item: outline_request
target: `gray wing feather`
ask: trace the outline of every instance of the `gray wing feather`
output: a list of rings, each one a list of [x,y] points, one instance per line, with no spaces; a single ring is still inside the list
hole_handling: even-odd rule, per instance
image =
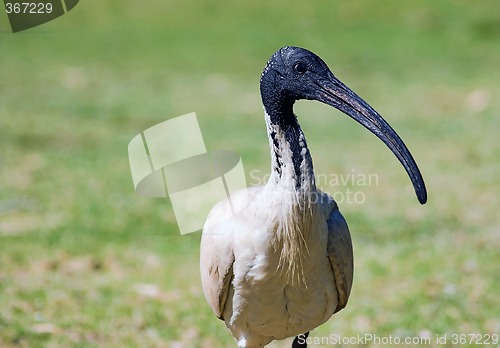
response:
[[[230,237],[227,233],[222,233],[213,228],[205,227],[203,231],[200,249],[200,267],[203,290],[207,301],[218,318],[224,320],[223,315],[233,274],[233,270],[234,256]]]
[[[353,278],[353,254],[351,238],[347,223],[339,211],[336,204],[328,219],[328,242],[327,251],[334,274],[337,289],[339,298],[337,307],[335,311],[336,313],[346,306],[351,290]]]

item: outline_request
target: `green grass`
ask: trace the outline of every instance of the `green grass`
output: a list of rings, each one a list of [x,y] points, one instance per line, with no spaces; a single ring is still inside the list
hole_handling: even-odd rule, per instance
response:
[[[169,201],[144,198],[134,192],[127,159],[127,143],[142,130],[172,117],[196,111],[208,149],[232,149],[242,155],[247,175],[254,169],[268,172],[269,153],[258,89],[259,74],[269,56],[282,45],[300,45],[320,54],[338,76],[383,114],[407,143],[422,170],[429,192],[428,204],[420,206],[403,169],[381,142],[336,110],[311,102],[299,102],[296,108],[310,145],[317,174],[373,173],[378,176],[378,185],[347,187],[364,194],[364,204],[339,203],[352,231],[355,253],[355,281],[349,305],[311,336],[374,334],[378,336],[410,336],[462,333],[500,334],[500,227],[499,208],[500,144],[497,133],[500,128],[500,68],[500,2],[434,1],[407,2],[389,1],[291,3],[283,1],[254,4],[203,4],[191,0],[182,2],[83,1],[68,14],[45,25],[15,34],[9,33],[4,12],[0,16],[0,347],[231,347],[236,345],[222,323],[216,319],[203,299],[198,270],[199,233],[180,236]],[[330,193],[345,192],[346,187],[325,187]]]

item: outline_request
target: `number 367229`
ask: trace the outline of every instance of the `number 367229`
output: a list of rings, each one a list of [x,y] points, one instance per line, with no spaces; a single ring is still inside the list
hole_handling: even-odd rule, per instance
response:
[[[5,3],[6,8],[6,12],[9,14],[13,13],[16,14],[37,14],[52,13],[52,5],[50,2],[44,3],[31,3],[27,2],[19,3],[9,3]]]

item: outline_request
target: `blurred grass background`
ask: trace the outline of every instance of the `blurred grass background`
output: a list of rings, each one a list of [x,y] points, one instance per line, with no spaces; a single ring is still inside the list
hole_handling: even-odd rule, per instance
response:
[[[211,3],[195,1],[85,1],[66,15],[47,24],[16,34],[9,33],[5,12],[0,15],[0,347],[235,347],[231,335],[205,304],[198,273],[199,232],[180,236],[169,201],[143,198],[134,193],[128,166],[127,144],[140,131],[169,118],[196,111],[208,149],[231,149],[242,154],[246,172],[268,173],[269,155],[258,86],[261,70],[272,52],[284,45],[304,46],[322,56],[336,75],[375,107],[399,132],[419,164],[429,189],[429,202],[420,207],[404,170],[380,141],[338,111],[313,102],[298,102],[296,110],[309,141],[317,174],[377,174],[378,185],[325,187],[330,192],[360,191],[366,198],[362,205],[338,202],[352,232],[356,260],[353,292],[348,307],[311,334],[314,338],[335,333],[346,337],[369,333],[381,336],[431,336],[458,333],[500,334],[500,219],[498,214],[500,190],[500,99],[500,1],[347,1]],[[277,342],[274,347],[289,346],[289,342]]]

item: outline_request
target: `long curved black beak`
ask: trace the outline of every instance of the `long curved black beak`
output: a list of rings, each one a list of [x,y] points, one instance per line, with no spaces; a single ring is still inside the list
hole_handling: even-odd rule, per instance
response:
[[[427,194],[425,185],[419,169],[416,163],[408,149],[402,140],[389,124],[366,102],[329,72],[328,78],[321,78],[316,81],[317,89],[317,94],[314,99],[332,106],[336,108],[352,118],[369,130],[385,143],[391,150],[399,160],[406,170],[411,180],[420,203],[425,204],[427,200]]]

